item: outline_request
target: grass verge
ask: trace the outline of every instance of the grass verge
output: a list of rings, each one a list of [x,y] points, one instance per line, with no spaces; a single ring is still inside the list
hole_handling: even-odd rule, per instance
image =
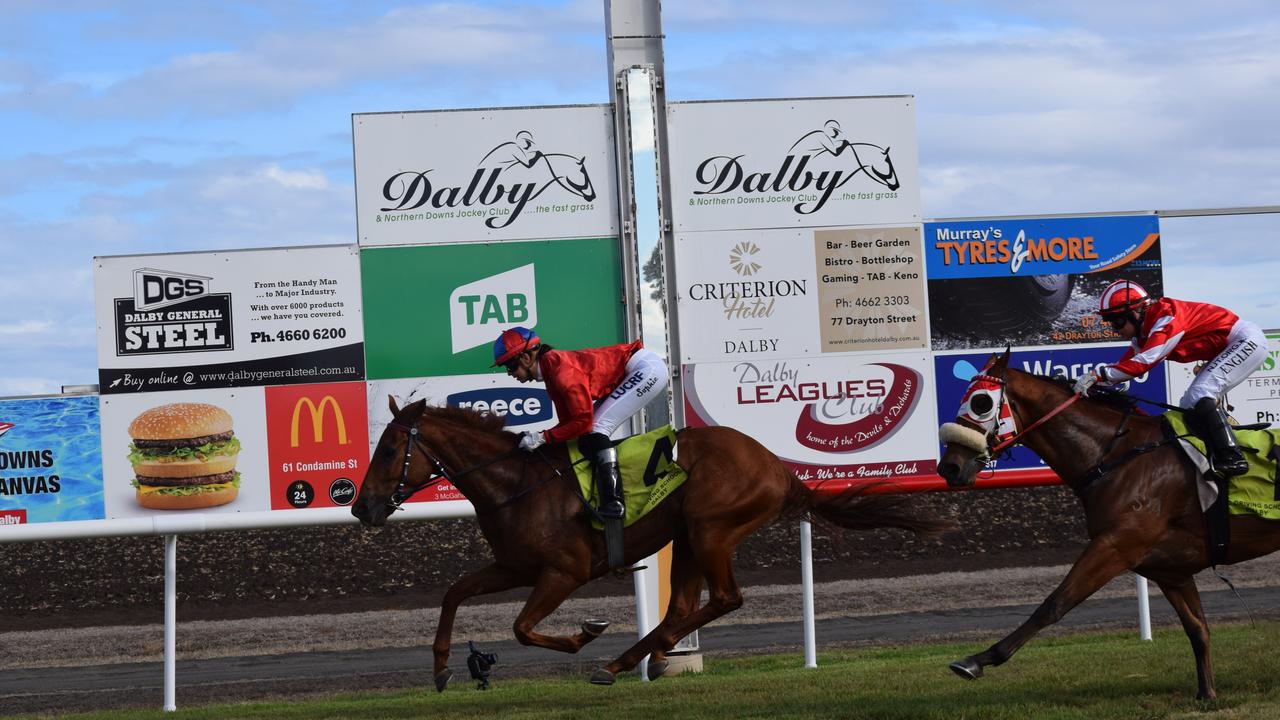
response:
[[[1280,718],[1280,685],[1274,674],[1280,622],[1215,627],[1213,641],[1220,700],[1209,703],[1196,702],[1196,674],[1189,644],[1180,629],[1158,630],[1152,643],[1138,641],[1132,632],[1086,634],[1035,640],[1004,666],[988,669],[985,677],[971,683],[958,679],[947,668],[948,663],[982,648],[978,645],[935,644],[821,652],[817,669],[805,669],[798,654],[720,659],[706,655],[707,671],[644,683],[629,675],[610,688],[591,686],[582,679],[504,680],[498,675],[493,689],[480,693],[461,680],[441,695],[426,687],[410,692],[351,694],[316,700],[192,707],[172,713],[140,709],[69,716],[86,720],[165,718],[199,720],[247,719],[284,720],[399,718],[474,718],[500,715],[504,720],[571,718],[620,720],[682,718],[846,718],[966,720],[1215,718],[1253,720]]]

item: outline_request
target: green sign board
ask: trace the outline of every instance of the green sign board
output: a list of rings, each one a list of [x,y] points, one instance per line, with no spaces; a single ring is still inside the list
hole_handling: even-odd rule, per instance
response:
[[[545,342],[566,350],[624,342],[621,262],[618,238],[612,238],[377,248],[363,248],[361,255],[366,364],[368,380],[486,373],[493,360],[492,345],[502,330],[519,325],[533,328]]]

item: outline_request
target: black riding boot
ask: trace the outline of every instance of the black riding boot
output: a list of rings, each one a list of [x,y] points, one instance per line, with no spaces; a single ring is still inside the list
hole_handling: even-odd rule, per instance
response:
[[[1203,434],[1211,449],[1211,466],[1213,470],[1224,477],[1244,474],[1248,469],[1248,464],[1236,440],[1225,411],[1217,403],[1214,398],[1205,397],[1199,400],[1192,410]]]
[[[602,433],[589,433],[579,438],[579,447],[583,454],[592,463],[594,480],[599,498],[597,510],[601,518],[622,518],[625,512],[617,452],[610,439]]]
[[[622,518],[625,513],[625,508],[616,448],[610,447],[598,452],[595,459],[594,477],[600,497],[598,511],[602,518]]]
[[[607,436],[601,433],[589,433],[579,438],[579,447],[585,456],[591,459],[593,466],[593,476],[599,497],[597,511],[603,523],[608,566],[621,574],[625,561],[623,519],[625,512],[617,451]]]

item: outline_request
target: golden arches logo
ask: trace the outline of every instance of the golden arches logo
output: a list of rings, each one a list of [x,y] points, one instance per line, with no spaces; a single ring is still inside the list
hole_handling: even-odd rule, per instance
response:
[[[339,403],[330,395],[325,395],[317,405],[310,397],[303,397],[296,402],[292,413],[290,440],[291,447],[299,447],[299,420],[304,404],[309,411],[312,425],[313,439],[315,443],[322,443],[324,430],[323,422],[326,408],[331,406],[337,422],[339,444],[344,445],[349,444],[344,417]]]

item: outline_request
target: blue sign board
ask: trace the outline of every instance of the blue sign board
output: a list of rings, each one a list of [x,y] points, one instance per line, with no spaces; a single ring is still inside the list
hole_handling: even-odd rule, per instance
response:
[[[547,421],[553,418],[553,404],[545,390],[541,388],[519,388],[500,387],[472,390],[451,394],[445,399],[448,406],[468,408],[505,417],[506,428]]]
[[[0,525],[77,520],[95,520],[105,518],[98,396],[92,396],[18,399],[0,401]]]
[[[1015,350],[1010,357],[1010,366],[1033,374],[1053,376],[1060,375],[1075,378],[1099,365],[1118,361],[1125,347],[1112,347],[1064,348],[1037,350]],[[950,422],[955,419],[961,400],[973,377],[986,364],[992,352],[934,356],[939,422]],[[1128,391],[1132,396],[1167,404],[1166,367],[1161,363],[1145,375],[1131,382]],[[1041,468],[1045,465],[1035,453],[1020,445],[1012,448],[1011,457],[1000,457],[991,467],[995,469],[1024,469]],[[1150,414],[1158,414],[1164,411],[1157,406],[1139,403],[1142,410]]]
[[[1157,244],[1159,237],[1158,217],[1154,215],[1067,218],[1009,219],[925,223],[924,245],[929,280],[990,277],[1004,277],[1094,273],[1123,267],[1151,269],[1160,267],[1159,253],[1148,252]]]

